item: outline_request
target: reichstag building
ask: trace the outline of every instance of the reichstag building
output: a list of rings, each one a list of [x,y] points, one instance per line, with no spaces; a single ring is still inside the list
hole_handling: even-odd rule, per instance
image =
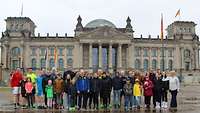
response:
[[[36,24],[28,17],[7,17],[6,22],[6,30],[2,33],[1,44],[1,57],[3,73],[8,72],[18,67],[26,69],[31,67],[37,69],[43,68],[50,69],[57,66],[58,70],[73,69],[79,69],[81,68],[93,72],[101,69],[105,71],[114,72],[118,70],[134,69],[136,70],[147,71],[150,69],[157,70],[155,69],[168,70],[175,70],[183,76],[193,76],[199,74],[199,38],[195,32],[196,23],[189,21],[175,21],[166,27],[167,35],[163,41],[158,37],[151,37],[150,35],[147,37],[134,37],[134,30],[138,29],[131,25],[131,19],[128,17],[123,28],[119,28],[109,21],[104,19],[97,19],[90,22],[85,25],[83,25],[80,15],[77,19],[77,23],[74,32],[74,36],[69,36],[66,34],[60,37],[57,33],[55,36],[51,36],[47,33],[44,37],[39,34],[41,33],[35,34]],[[55,52],[56,50],[57,57],[55,57]]]

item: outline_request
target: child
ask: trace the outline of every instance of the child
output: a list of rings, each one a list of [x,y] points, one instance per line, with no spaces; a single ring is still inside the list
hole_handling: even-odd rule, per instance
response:
[[[54,92],[56,95],[56,106],[57,104],[56,108],[61,109],[62,107],[62,95],[64,87],[64,82],[62,78],[61,77],[61,73],[59,73],[57,74],[57,78],[56,78],[53,86],[54,88]]]
[[[144,97],[145,103],[146,108],[148,108],[149,110],[150,106],[151,96],[153,96],[153,84],[149,77],[149,76],[148,74],[145,78],[144,83],[144,87],[143,85],[144,90],[144,94],[145,98]]]
[[[43,101],[43,89],[42,84],[43,78],[41,74],[43,73],[40,72],[36,79],[36,87],[37,97],[38,109],[40,109],[44,108]]]
[[[141,93],[141,89],[142,91],[141,86],[138,78],[137,80],[136,78],[135,83],[133,87],[133,94],[135,98],[137,108],[140,109]]]
[[[52,80],[48,80],[48,83],[45,88],[45,91],[47,95],[47,104],[48,108],[52,108],[52,106],[53,102],[52,104],[53,96],[53,89]]]
[[[25,87],[27,98],[28,104],[28,108],[32,107],[33,109],[33,99],[32,95],[33,87],[33,83],[31,82],[31,78],[27,78],[27,83],[26,81]]]
[[[125,99],[125,111],[126,111],[130,110],[128,109],[132,107],[132,98],[133,88],[132,90],[133,84],[132,85],[131,81],[128,77],[126,83],[124,86],[123,91],[124,89]]]
[[[162,94],[162,103],[161,107],[166,109],[168,107],[167,104],[168,98],[167,97],[167,93],[169,89],[169,77],[166,76],[168,75],[164,72],[163,71],[163,75],[162,82],[163,80]]]
[[[22,109],[25,109],[26,99],[26,92],[25,85],[27,81],[27,80],[26,76],[23,76],[23,80],[20,81],[21,92],[22,100]]]

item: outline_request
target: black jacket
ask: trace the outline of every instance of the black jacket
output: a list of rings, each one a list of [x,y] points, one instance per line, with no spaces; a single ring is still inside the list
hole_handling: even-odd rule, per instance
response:
[[[119,76],[115,76],[112,80],[112,84],[113,90],[119,90],[123,88],[123,85],[122,80]]]
[[[106,76],[107,77],[102,77],[101,84],[101,92],[106,95],[109,94],[110,94],[110,93],[112,89],[112,79],[110,77]]]
[[[100,92],[100,80],[97,76],[97,78],[92,78],[90,81],[90,88],[91,92]]]
[[[158,77],[160,78],[155,78],[154,83],[154,90],[160,92],[162,91],[163,84],[162,77]]]

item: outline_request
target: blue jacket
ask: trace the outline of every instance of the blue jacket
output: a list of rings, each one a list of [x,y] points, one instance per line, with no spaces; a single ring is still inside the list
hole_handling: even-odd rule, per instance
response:
[[[77,91],[89,91],[90,87],[90,83],[88,78],[86,77],[79,77],[77,81],[76,82],[76,87]]]

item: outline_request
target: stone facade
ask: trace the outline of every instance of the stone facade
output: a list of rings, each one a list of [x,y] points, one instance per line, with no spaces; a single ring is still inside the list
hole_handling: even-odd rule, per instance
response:
[[[66,35],[64,36],[49,36],[49,33],[45,36],[35,35],[35,30],[36,26],[30,18],[26,17],[8,17],[6,20],[6,30],[2,33],[1,44],[1,58],[3,73],[8,72],[17,67],[23,67],[24,69],[32,67],[35,68],[44,68],[51,69],[52,67],[56,67],[60,70],[69,69],[67,68],[78,69],[82,68],[92,72],[98,69],[102,69],[107,71],[112,72],[122,69],[135,69],[143,71],[147,71],[150,69],[157,70],[155,69],[168,70],[175,70],[182,76],[190,76],[197,75],[199,71],[199,38],[195,32],[195,28],[196,24],[194,22],[184,21],[176,21],[167,27],[167,35],[162,44],[160,37],[152,37],[150,36],[146,38],[142,37],[134,37],[134,32],[131,23],[131,19],[128,17],[126,21],[127,25],[123,28],[118,28],[112,23],[103,19],[99,19],[92,21],[85,26],[82,25],[82,19],[79,15],[78,20],[75,30],[75,35],[72,37]],[[54,55],[55,49],[57,54],[56,61]]]

